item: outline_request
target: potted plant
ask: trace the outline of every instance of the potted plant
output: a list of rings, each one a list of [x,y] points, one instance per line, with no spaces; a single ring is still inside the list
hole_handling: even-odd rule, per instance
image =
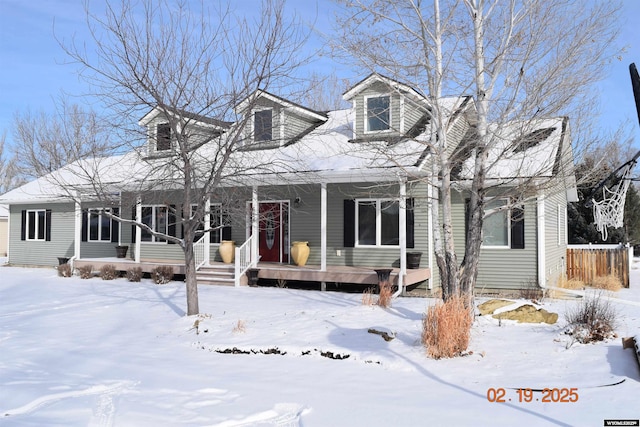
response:
[[[116,253],[116,257],[119,258],[126,258],[126,255],[128,250],[128,246],[124,245],[117,245],[116,247],[115,245]]]
[[[233,262],[235,250],[235,242],[230,240],[223,240],[220,245],[218,249],[223,262],[228,264]]]

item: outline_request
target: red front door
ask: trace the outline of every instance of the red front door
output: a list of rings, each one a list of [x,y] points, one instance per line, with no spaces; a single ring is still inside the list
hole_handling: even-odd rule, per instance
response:
[[[282,216],[280,203],[261,203],[259,210],[260,219],[259,224],[259,245],[260,261],[269,262],[281,262],[282,248]]]

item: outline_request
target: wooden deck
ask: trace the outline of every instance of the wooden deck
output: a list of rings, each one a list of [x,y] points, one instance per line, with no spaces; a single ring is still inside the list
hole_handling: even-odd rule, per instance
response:
[[[300,281],[326,283],[355,284],[369,284],[374,285],[378,283],[378,279],[375,267],[351,266],[327,266],[326,271],[321,271],[320,266],[314,265],[300,266],[284,264],[260,262],[257,267],[259,279],[266,279],[292,281]],[[95,258],[79,259],[74,261],[74,267],[77,268],[88,265],[92,265],[94,270],[98,271],[104,264],[113,264],[117,270],[124,271],[134,267],[140,267],[142,271],[148,273],[158,266],[167,265],[172,266],[175,274],[185,274],[185,264],[172,260],[143,260],[139,264],[128,258],[117,258]],[[417,269],[408,269],[404,282],[405,287],[425,281],[431,277],[430,271],[427,267]],[[390,277],[393,284],[397,284],[399,268],[393,268]],[[221,266],[231,266],[230,264],[212,263]]]

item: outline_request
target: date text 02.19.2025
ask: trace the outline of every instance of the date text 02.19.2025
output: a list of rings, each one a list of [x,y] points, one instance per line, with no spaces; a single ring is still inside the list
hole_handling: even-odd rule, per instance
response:
[[[523,388],[517,389],[493,388],[489,388],[486,395],[489,402],[504,403],[514,401],[527,403],[532,402],[574,403],[578,401],[579,397],[578,392],[578,388],[547,388],[539,389]],[[513,399],[509,395],[509,391],[514,392]],[[541,393],[536,395],[536,392]]]

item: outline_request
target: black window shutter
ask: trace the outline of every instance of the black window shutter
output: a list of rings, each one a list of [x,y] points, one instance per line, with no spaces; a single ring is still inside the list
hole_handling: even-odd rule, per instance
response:
[[[168,232],[169,236],[177,237],[176,236],[176,205],[170,205],[168,211]],[[170,244],[174,244],[176,243],[170,240],[168,240],[166,241]]]
[[[511,230],[511,249],[525,249],[525,233],[524,206],[519,206],[511,208],[511,222],[510,226]]]
[[[223,224],[225,224],[221,232],[221,240],[232,240],[232,234],[231,219],[229,215],[223,215]],[[210,233],[211,237],[214,233]]]
[[[26,220],[27,216],[26,214],[26,210],[22,210],[21,213],[21,240],[26,240]]]
[[[346,248],[355,246],[355,200],[351,199],[345,199],[343,202],[343,246]]]
[[[413,198],[408,198],[406,201],[406,248],[415,248],[415,240],[414,235],[415,231],[415,227],[414,223],[415,219],[414,207],[415,203]]]
[[[119,221],[115,220],[116,219],[111,219],[111,242],[114,243],[118,243],[119,241],[119,225],[120,225]],[[113,208],[112,210],[112,214],[119,217],[119,208]]]
[[[83,242],[87,242],[88,240],[88,210],[83,208],[82,213],[82,217],[81,223],[82,221],[81,230],[81,241]]]
[[[131,227],[131,241],[132,243],[136,243],[136,236],[137,238],[136,230],[137,226],[132,224]],[[136,209],[135,205],[132,209],[131,219],[135,221],[136,219]]]
[[[45,241],[51,241],[51,217],[52,211],[48,208],[45,212]]]

